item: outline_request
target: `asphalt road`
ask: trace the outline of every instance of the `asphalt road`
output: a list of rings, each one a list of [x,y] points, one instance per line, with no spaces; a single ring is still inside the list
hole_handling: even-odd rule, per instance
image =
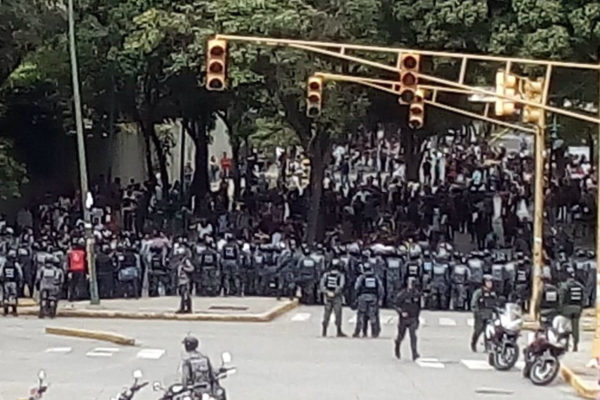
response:
[[[417,399],[423,400],[454,399],[527,399],[531,400],[574,399],[573,391],[560,380],[548,387],[538,388],[522,378],[518,369],[503,373],[487,369],[484,353],[472,354],[468,348],[471,321],[469,314],[424,312],[422,319],[419,347],[422,358],[417,364],[409,360],[408,342],[402,347],[406,358],[399,362],[393,357],[392,350],[396,322],[394,313],[387,311],[382,312],[383,332],[379,339],[354,339],[320,338],[321,311],[321,307],[300,307],[270,323],[260,324],[236,323],[70,319],[50,321],[31,318],[0,317],[0,399],[11,400],[25,396],[35,383],[37,371],[42,368],[46,369],[50,386],[45,400],[80,399],[110,399],[132,380],[131,372],[140,368],[148,381],[161,380],[165,383],[175,382],[181,351],[181,340],[189,331],[199,336],[204,350],[217,364],[221,352],[230,351],[239,372],[222,382],[229,392],[229,399],[262,400],[338,400],[342,398],[366,400]],[[134,336],[140,343],[135,347],[124,347],[88,340],[46,335],[43,328],[49,325],[103,330]],[[353,329],[353,313],[344,309],[344,330],[350,334]],[[136,399],[158,399],[157,394],[147,387]],[[492,389],[490,394],[478,393],[483,389]]]

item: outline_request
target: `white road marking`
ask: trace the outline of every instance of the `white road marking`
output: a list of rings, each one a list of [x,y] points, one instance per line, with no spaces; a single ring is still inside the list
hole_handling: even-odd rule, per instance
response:
[[[444,369],[445,365],[438,360],[440,359],[434,358],[421,358],[416,361],[416,362],[420,367],[427,368],[440,369]]]
[[[532,343],[535,339],[535,333],[533,332],[529,332],[527,336],[527,343],[528,345]]]
[[[394,323],[397,319],[397,317],[393,316],[386,316],[388,317],[384,317],[384,324],[390,325]]]
[[[425,326],[426,324],[426,322],[425,318],[421,317],[419,317],[419,322],[420,326]]]
[[[159,359],[164,355],[166,351],[163,349],[143,349],[138,352],[136,357],[142,359],[150,359],[155,360]]]
[[[72,349],[71,347],[56,347],[52,348],[49,348],[44,351],[47,353],[69,353],[73,350]]]
[[[88,357],[102,357],[107,358],[112,357],[114,353],[108,352],[99,352],[91,351],[85,354]]]
[[[473,327],[474,325],[474,318],[468,318],[467,320],[467,324],[469,327]]]
[[[357,316],[355,314],[354,316],[350,318],[348,322],[351,324],[356,324],[357,320]]]
[[[493,367],[489,365],[487,361],[483,360],[461,360],[460,362],[466,367],[471,370],[493,370]]]
[[[117,348],[107,347],[97,347],[92,350],[93,352],[112,353],[117,353],[121,350]]]
[[[457,325],[455,320],[451,318],[439,318],[439,320],[438,321],[440,326],[455,326]]]
[[[311,314],[309,313],[296,313],[293,317],[292,315],[291,321],[298,322],[303,322],[308,320],[309,318],[310,320]]]

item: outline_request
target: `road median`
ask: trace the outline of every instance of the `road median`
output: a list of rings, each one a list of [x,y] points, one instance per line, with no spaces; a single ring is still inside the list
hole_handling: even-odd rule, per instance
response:
[[[583,398],[590,399],[597,399],[599,391],[597,386],[594,381],[588,380],[582,377],[577,374],[570,368],[563,364],[562,363],[560,373],[564,380],[576,391],[577,395]]]
[[[135,346],[135,339],[125,336],[108,332],[79,329],[63,327],[46,327],[45,330],[46,334],[74,337],[79,338],[96,340],[109,342],[125,346]]]

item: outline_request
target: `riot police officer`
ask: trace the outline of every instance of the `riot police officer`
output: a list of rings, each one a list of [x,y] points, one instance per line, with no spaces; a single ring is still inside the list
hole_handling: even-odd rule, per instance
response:
[[[37,272],[36,283],[38,285],[40,294],[40,301],[39,318],[43,318],[47,316],[53,319],[56,315],[58,301],[61,288],[64,281],[64,273],[60,265],[60,260],[54,256],[50,256]]]
[[[301,290],[301,301],[305,304],[315,304],[316,300],[316,282],[318,274],[318,267],[317,262],[314,257],[312,257],[310,250],[305,244],[303,247],[303,255],[299,258],[296,270],[297,282]]]
[[[395,300],[395,308],[398,313],[399,319],[397,336],[394,342],[394,353],[397,359],[401,358],[400,346],[405,336],[407,330],[409,331],[412,356],[413,362],[420,357],[417,348],[417,332],[419,325],[419,319],[421,308],[421,293],[417,285],[417,281],[413,278],[409,278],[407,282],[407,288],[402,290],[397,296]]]
[[[180,306],[177,313],[192,313],[191,287],[192,279],[192,274],[194,270],[194,267],[190,260],[190,258],[186,248],[182,246],[175,249],[175,255],[177,258],[177,279],[178,293],[180,297]]]
[[[122,296],[138,298],[140,295],[140,289],[141,269],[140,260],[138,255],[130,245],[120,251],[117,256],[117,276],[119,284],[119,291]]]
[[[219,295],[221,279],[221,271],[219,267],[219,256],[217,251],[212,246],[212,242],[210,237],[205,237],[206,245],[197,250],[199,250],[198,257],[198,266],[199,268],[194,275],[194,282],[196,286],[196,294],[202,295],[215,296]]]
[[[432,309],[437,309],[448,310],[448,299],[450,276],[450,268],[448,262],[448,254],[445,250],[439,252],[433,265],[432,278],[429,297],[429,307]]]
[[[540,304],[540,314],[542,322],[550,326],[551,326],[553,318],[558,314],[560,307],[560,300],[559,291],[557,287],[551,283],[551,277],[547,274],[542,274],[542,292]]]
[[[512,297],[511,301],[515,302],[521,305],[524,310],[526,309],[525,305],[526,305],[530,295],[531,281],[530,279],[531,275],[531,270],[530,266],[526,261],[522,254],[517,254],[517,258],[515,267],[516,271],[515,276],[514,292],[511,297]]]
[[[110,254],[109,246],[105,244],[100,247],[96,253],[95,258],[96,269],[98,284],[99,298],[111,298],[115,295],[114,280],[115,282],[116,266],[114,261]]]
[[[385,254],[384,258],[385,264],[386,304],[389,308],[393,306],[395,297],[402,288],[402,278],[403,262],[398,250],[392,247]]]
[[[221,250],[221,261],[223,280],[223,291],[225,296],[236,294],[237,295],[241,295],[241,287],[240,270],[239,266],[240,262],[240,249],[234,238],[231,234],[226,234],[226,242]]]
[[[573,350],[577,351],[579,340],[579,322],[584,302],[584,286],[575,279],[575,271],[571,266],[565,271],[568,275],[567,281],[561,284],[559,289],[560,293],[561,307],[561,314],[570,320],[572,325],[573,345]]]
[[[215,374],[209,358],[198,351],[199,343],[198,339],[192,336],[188,335],[183,341],[184,348],[186,353],[181,365],[182,375],[182,384],[189,387],[193,386],[195,397],[200,398],[202,394],[206,393],[212,395],[213,393],[213,385],[215,382]]]
[[[384,292],[383,285],[369,264],[365,264],[363,273],[356,282],[355,287],[358,298],[357,317],[356,326],[352,337],[357,337],[369,321],[371,325],[371,333],[374,338],[378,337],[380,332],[379,309],[379,304],[383,298]]]
[[[471,350],[475,353],[477,350],[477,343],[480,335],[484,332],[486,321],[493,317],[493,311],[497,304],[497,295],[493,287],[493,281],[491,276],[486,274],[484,277],[484,281],[483,286],[476,290],[473,295],[471,302],[471,308],[474,314],[474,329],[471,341]]]
[[[339,258],[332,261],[330,266],[330,270],[324,273],[321,278],[319,287],[324,296],[324,312],[322,332],[322,336],[326,336],[328,326],[332,311],[334,312],[336,328],[337,328],[337,337],[346,337],[342,330],[342,316],[343,294],[343,290],[345,286],[345,278],[341,268]]]
[[[451,298],[453,310],[457,310],[464,311],[468,303],[468,293],[467,284],[470,277],[470,272],[466,264],[467,259],[461,255],[463,254],[456,254],[456,260],[451,273]]]
[[[17,317],[18,296],[18,292],[23,280],[22,270],[17,260],[17,252],[13,249],[9,249],[4,263],[0,268],[0,281],[2,284],[2,291],[3,309],[5,317],[9,313],[9,309],[12,309],[12,314]]]
[[[24,294],[25,287],[27,287],[29,297],[33,297],[34,287],[36,275],[35,265],[34,265],[32,252],[28,244],[22,243],[17,250],[17,260],[22,269],[23,273],[23,283],[22,292],[23,296]]]
[[[495,290],[499,296],[506,294],[504,290],[505,282],[506,279],[505,270],[506,259],[504,254],[500,252],[497,252],[494,257],[491,267],[491,273],[493,281],[493,285]]]
[[[294,298],[296,290],[296,266],[300,258],[300,254],[296,245],[295,240],[290,240],[288,246],[283,249],[279,258],[278,259],[278,264],[279,264],[277,273],[278,277],[278,288],[277,299],[284,297]]]

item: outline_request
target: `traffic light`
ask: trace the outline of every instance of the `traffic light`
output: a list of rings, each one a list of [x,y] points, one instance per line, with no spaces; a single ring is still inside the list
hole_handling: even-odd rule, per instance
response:
[[[517,79],[516,75],[508,73],[503,70],[498,70],[496,74],[496,94],[512,97],[516,96]],[[509,116],[515,114],[515,102],[501,98],[497,98],[495,104],[495,114],[498,116]]]
[[[417,91],[418,77],[417,75],[420,68],[420,55],[416,54],[409,53],[401,55],[400,64],[401,69],[400,78],[400,93],[399,104],[410,104],[413,100]]]
[[[223,91],[226,87],[226,70],[227,48],[227,43],[225,40],[217,39],[210,39],[207,44],[207,54],[206,89],[210,91]]]
[[[526,79],[524,87],[524,98],[529,101],[539,103],[541,104],[542,100],[542,94],[544,83],[544,78],[540,77],[535,80]],[[529,105],[524,105],[522,113],[522,122],[527,123],[536,124],[540,122],[542,115],[544,109]]]
[[[424,93],[422,89],[417,89],[414,94],[413,99],[409,107],[409,120],[408,124],[411,129],[419,129],[423,127],[424,123],[424,111],[425,107],[424,100]]]
[[[307,108],[306,113],[309,118],[315,118],[321,115],[322,107],[323,81],[321,77],[317,77],[313,76],[308,79],[307,90]]]

